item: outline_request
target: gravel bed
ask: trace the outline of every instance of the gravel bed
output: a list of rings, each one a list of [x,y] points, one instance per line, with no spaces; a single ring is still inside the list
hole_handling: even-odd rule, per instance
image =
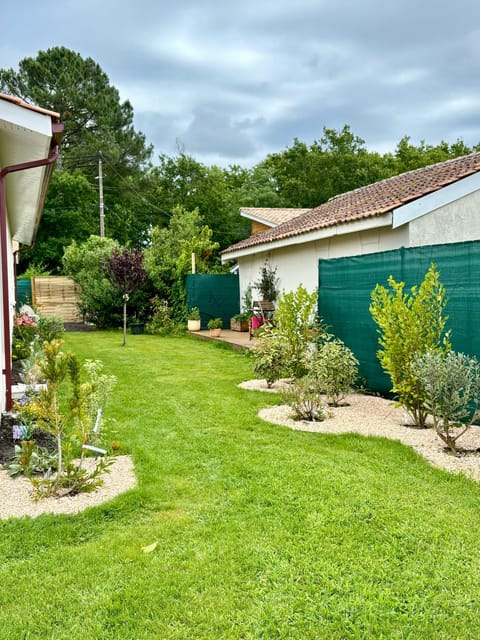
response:
[[[136,486],[136,479],[132,461],[130,456],[117,456],[109,469],[109,473],[103,473],[103,485],[90,493],[81,493],[74,496],[67,496],[60,498],[45,498],[35,501],[32,496],[32,486],[29,480],[23,477],[11,478],[5,470],[0,470],[0,519],[28,516],[35,517],[44,513],[65,514],[74,514],[84,510],[89,507],[99,505]]]
[[[322,422],[296,421],[291,418],[291,408],[287,405],[280,405],[262,409],[259,413],[260,419],[296,430],[333,434],[356,433],[367,436],[378,436],[397,440],[411,447],[435,466],[454,473],[462,473],[475,480],[480,482],[480,427],[472,426],[458,441],[461,452],[456,456],[451,454],[432,428],[420,429],[405,423],[405,414],[403,409],[395,407],[392,401],[379,397],[353,393],[345,397],[346,406],[330,408],[330,416]],[[241,384],[242,388],[254,389],[265,391],[267,386],[264,380],[253,380]],[[276,392],[286,383],[284,381],[277,386]]]

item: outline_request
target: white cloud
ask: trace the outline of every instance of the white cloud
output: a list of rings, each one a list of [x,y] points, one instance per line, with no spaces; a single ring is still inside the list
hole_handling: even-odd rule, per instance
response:
[[[346,123],[371,146],[382,151],[393,149],[403,134],[432,143],[461,137],[470,145],[478,142],[480,38],[480,6],[476,0],[457,0],[455,4],[428,0],[387,1],[381,0],[297,0],[294,4],[286,0],[223,0],[185,0],[175,3],[165,0],[103,0],[65,0],[60,10],[55,2],[24,0],[22,20],[18,20],[18,7],[8,3],[2,10],[2,20],[10,27],[3,32],[0,59],[3,67],[15,66],[22,57],[36,55],[39,49],[62,45],[93,58],[108,73],[111,83],[119,89],[122,99],[129,99],[135,109],[135,123],[160,152],[175,153],[178,138],[202,161],[250,165],[268,154],[285,148],[297,137],[308,143],[321,137],[323,127],[340,128]]]

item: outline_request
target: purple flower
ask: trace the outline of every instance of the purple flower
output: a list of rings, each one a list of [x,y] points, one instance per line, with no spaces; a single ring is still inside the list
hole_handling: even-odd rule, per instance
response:
[[[12,436],[13,440],[20,440],[20,425],[14,424],[12,427]]]

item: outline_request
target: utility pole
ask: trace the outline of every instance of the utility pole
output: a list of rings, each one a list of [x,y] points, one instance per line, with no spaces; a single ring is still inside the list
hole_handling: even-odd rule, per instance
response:
[[[104,211],[103,188],[103,175],[102,158],[102,154],[100,150],[99,155],[98,168],[99,190],[99,202],[100,224],[100,237],[105,237],[104,222]]]

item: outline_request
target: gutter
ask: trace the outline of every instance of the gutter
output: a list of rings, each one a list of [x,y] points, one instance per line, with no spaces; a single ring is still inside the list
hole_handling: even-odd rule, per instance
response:
[[[38,225],[49,181],[54,164],[58,156],[59,147],[54,134],[59,134],[63,126],[59,124],[53,124],[53,132],[52,147],[48,158],[21,163],[4,167],[0,172],[0,244],[2,281],[2,297],[4,324],[3,338],[4,342],[5,366],[1,375],[5,375],[6,389],[5,403],[6,411],[10,411],[12,407],[12,365],[11,360],[10,309],[7,254],[8,250],[6,193],[6,177],[11,173],[44,166],[48,166],[43,181],[37,216],[35,222],[35,229]]]

